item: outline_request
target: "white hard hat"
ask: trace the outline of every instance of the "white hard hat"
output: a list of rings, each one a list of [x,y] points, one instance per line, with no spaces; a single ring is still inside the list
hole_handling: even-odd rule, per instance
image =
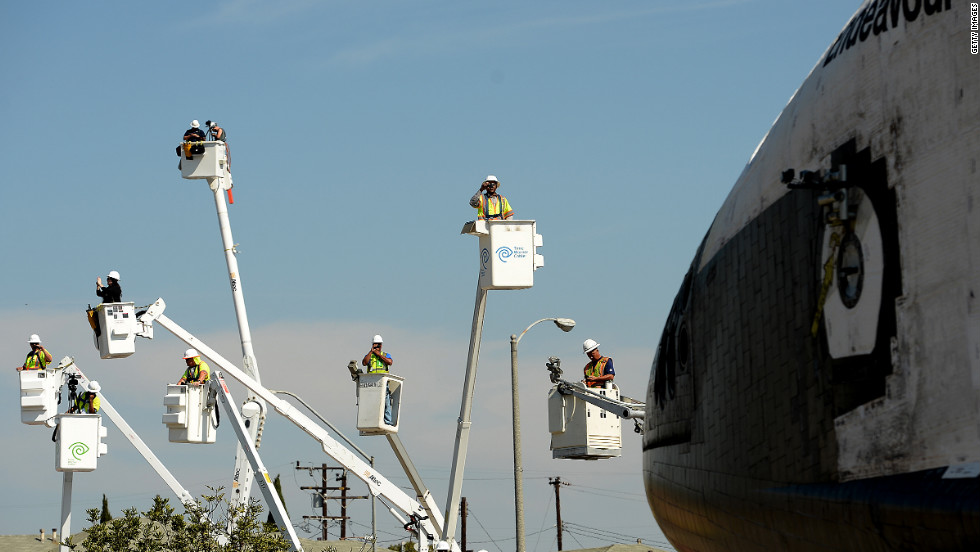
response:
[[[192,358],[200,356],[197,350],[193,348],[190,348],[186,350],[183,358],[185,359]]]
[[[198,120],[192,120],[191,125],[192,128],[199,128],[200,124],[199,124]]]
[[[496,176],[492,175],[488,175],[484,181],[485,182],[493,182],[498,184],[499,186],[499,181]]]
[[[120,280],[120,276],[118,272],[118,271],[113,270],[108,272],[107,278],[112,278],[118,281]]]
[[[98,382],[93,380],[88,382],[86,386],[86,390],[93,393],[97,393],[100,392],[101,388]]]
[[[437,551],[446,551],[450,550],[450,546],[449,545],[446,541],[442,540],[441,540],[437,542],[435,549]]]
[[[31,334],[29,338],[29,344],[34,343],[40,344],[41,340],[38,334]]]
[[[373,339],[372,343],[383,343],[383,340],[381,335],[375,335]]]
[[[596,349],[599,347],[599,343],[592,339],[586,339],[583,344],[583,352],[587,354],[591,351]]]

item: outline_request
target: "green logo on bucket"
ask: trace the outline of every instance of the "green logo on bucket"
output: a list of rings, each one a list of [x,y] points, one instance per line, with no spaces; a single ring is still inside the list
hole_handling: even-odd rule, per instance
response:
[[[86,454],[90,449],[85,443],[81,442],[76,442],[71,444],[69,449],[76,460],[81,460],[80,456]]]

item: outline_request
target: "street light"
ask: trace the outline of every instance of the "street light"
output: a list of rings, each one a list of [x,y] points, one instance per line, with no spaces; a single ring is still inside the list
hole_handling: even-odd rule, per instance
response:
[[[512,398],[513,414],[514,468],[515,505],[517,552],[526,552],[524,516],[524,504],[522,474],[523,473],[521,450],[519,401],[518,382],[518,344],[520,340],[532,327],[541,322],[548,321],[554,321],[555,325],[563,331],[568,332],[574,327],[575,321],[568,318],[552,318],[539,319],[527,327],[519,336],[512,334],[510,338],[511,352]]]

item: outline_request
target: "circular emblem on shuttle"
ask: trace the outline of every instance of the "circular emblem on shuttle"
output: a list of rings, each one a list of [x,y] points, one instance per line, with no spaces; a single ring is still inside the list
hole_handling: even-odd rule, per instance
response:
[[[512,249],[506,246],[501,246],[496,250],[496,254],[498,258],[501,262],[507,262],[507,259],[511,257],[515,253]]]

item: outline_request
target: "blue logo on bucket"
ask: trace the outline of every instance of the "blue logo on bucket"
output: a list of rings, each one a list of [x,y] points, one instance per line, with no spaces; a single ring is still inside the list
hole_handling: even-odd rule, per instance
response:
[[[511,257],[515,253],[512,249],[506,246],[502,246],[496,250],[496,254],[501,262],[507,262],[507,259]]]

